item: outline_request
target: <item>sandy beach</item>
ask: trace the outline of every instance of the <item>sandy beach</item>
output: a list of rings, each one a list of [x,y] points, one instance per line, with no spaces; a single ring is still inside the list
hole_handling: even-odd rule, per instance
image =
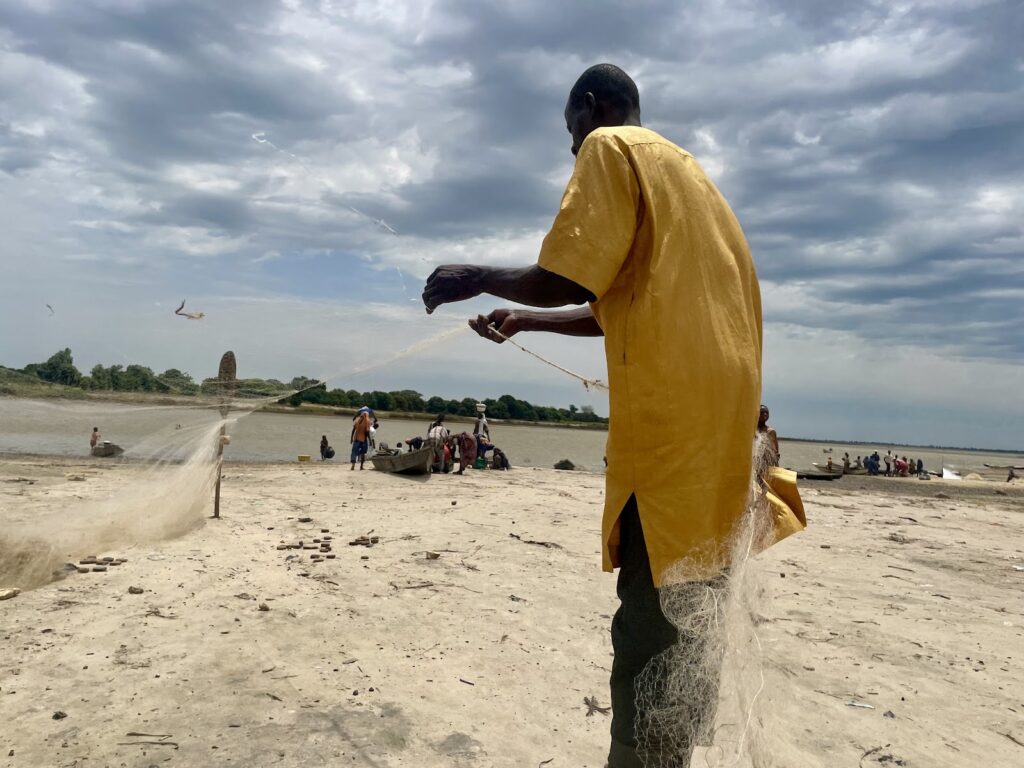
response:
[[[601,475],[538,469],[405,479],[345,465],[230,464],[224,472],[223,520],[207,520],[181,537],[134,547],[129,541],[109,552],[67,552],[69,562],[88,555],[123,557],[127,562],[102,572],[75,573],[0,603],[0,766],[603,766],[609,718],[599,711],[588,714],[584,696],[606,705],[611,646],[607,629],[615,607],[614,577],[599,570]],[[1019,766],[1024,761],[1024,485],[847,477],[832,483],[803,483],[809,528],[757,558],[770,597],[758,634],[766,652],[766,694],[777,712],[772,727],[800,756],[792,765],[851,766]],[[30,530],[33,520],[73,514],[82,500],[105,497],[132,468],[93,460],[6,457],[0,462],[0,520],[9,530]],[[311,561],[329,535],[333,558]],[[277,549],[300,540],[315,550]],[[365,536],[371,547],[349,543]]]

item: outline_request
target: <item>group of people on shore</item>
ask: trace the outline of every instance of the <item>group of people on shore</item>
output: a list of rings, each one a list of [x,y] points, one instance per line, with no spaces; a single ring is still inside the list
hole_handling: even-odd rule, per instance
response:
[[[404,444],[410,451],[427,446],[434,451],[433,472],[451,472],[457,461],[460,467],[454,474],[463,474],[468,467],[508,470],[512,468],[506,454],[492,443],[484,406],[477,405],[478,415],[472,434],[465,431],[456,433],[445,426],[445,414],[441,414],[428,425],[426,437],[414,437],[400,442],[396,448],[400,451]],[[366,456],[377,450],[376,434],[380,424],[371,408],[364,406],[353,417],[350,435],[350,463],[352,471],[359,464],[360,471],[364,468]],[[332,460],[337,453],[325,434],[320,441],[320,461]],[[487,452],[491,453],[490,462],[487,457]],[[387,447],[383,442],[381,448]]]
[[[844,453],[843,462],[844,471],[865,469],[869,475],[883,475],[887,477],[912,477],[928,476],[922,459],[909,459],[905,456],[900,457],[888,450],[885,456],[880,456],[878,450],[863,458],[858,455],[852,464],[848,453]],[[883,462],[885,466],[884,473],[880,466]],[[830,466],[832,461],[831,456],[829,460]]]
[[[426,438],[417,436],[403,441],[410,451],[428,447],[433,451],[433,461],[431,466],[432,472],[451,472],[457,460],[459,468],[454,474],[463,475],[467,467],[509,470],[511,466],[506,454],[491,441],[489,427],[485,414],[485,406],[478,404],[477,408],[478,414],[472,434],[465,431],[455,433],[445,425],[445,414],[441,414],[428,425]],[[491,452],[490,463],[487,459],[487,452]]]

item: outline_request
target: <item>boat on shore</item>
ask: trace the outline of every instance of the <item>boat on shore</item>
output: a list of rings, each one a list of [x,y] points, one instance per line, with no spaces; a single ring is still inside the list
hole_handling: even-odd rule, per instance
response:
[[[833,481],[839,479],[843,476],[841,468],[838,472],[834,471],[811,470],[807,471],[797,471],[797,479],[817,481]]]
[[[834,462],[830,468],[827,463],[823,463],[811,462],[816,471],[822,473],[842,475],[844,474],[844,469],[842,465],[837,465]]]
[[[96,457],[115,457],[124,453],[124,449],[117,445],[108,441],[105,441],[91,448],[91,456]]]
[[[430,473],[430,467],[433,462],[433,448],[425,447],[407,453],[395,452],[379,452],[370,456],[370,460],[375,470],[398,474],[415,475],[422,475]]]

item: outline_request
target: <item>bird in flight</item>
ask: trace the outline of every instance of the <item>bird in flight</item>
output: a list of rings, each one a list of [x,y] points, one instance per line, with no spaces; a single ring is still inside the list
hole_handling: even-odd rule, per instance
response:
[[[50,304],[45,304],[46,308],[50,311],[50,316],[54,316],[55,312]]]
[[[193,320],[199,320],[205,317],[205,313],[201,312],[191,313],[183,311],[185,306],[185,300],[183,300],[180,306],[175,310],[175,314]]]

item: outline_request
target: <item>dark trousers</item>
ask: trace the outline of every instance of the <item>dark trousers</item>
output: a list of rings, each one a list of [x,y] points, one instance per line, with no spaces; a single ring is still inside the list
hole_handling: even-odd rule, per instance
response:
[[[635,497],[631,497],[620,515],[620,566],[616,592],[621,603],[612,620],[611,634],[614,656],[610,681],[612,709],[611,744],[608,761],[608,768],[642,768],[643,763],[637,753],[636,725],[638,718],[635,681],[650,661],[677,642],[679,633],[663,614],[657,591],[654,586],[649,560]]]
[[[658,591],[655,587],[635,497],[631,497],[623,509],[620,519],[620,568],[617,585],[620,606],[613,618],[611,632],[614,656],[610,684],[613,713],[608,768],[643,768],[645,760],[654,765],[688,767],[693,748],[714,720],[718,690],[717,668],[721,660],[713,661],[709,655],[714,647],[707,645],[708,635],[691,627],[684,636],[664,615]],[[692,610],[699,611],[710,590],[724,590],[726,576],[722,574],[706,582],[691,582],[674,586],[673,603],[680,608],[692,600]],[[676,667],[675,685],[678,681],[679,664],[688,664],[686,672],[694,674],[685,692],[672,692],[668,674],[670,667]],[[638,700],[638,684],[642,680],[646,695]],[[644,743],[638,746],[638,726],[644,730]],[[641,712],[639,707],[653,704],[654,710]],[[670,709],[658,712],[666,703]]]

